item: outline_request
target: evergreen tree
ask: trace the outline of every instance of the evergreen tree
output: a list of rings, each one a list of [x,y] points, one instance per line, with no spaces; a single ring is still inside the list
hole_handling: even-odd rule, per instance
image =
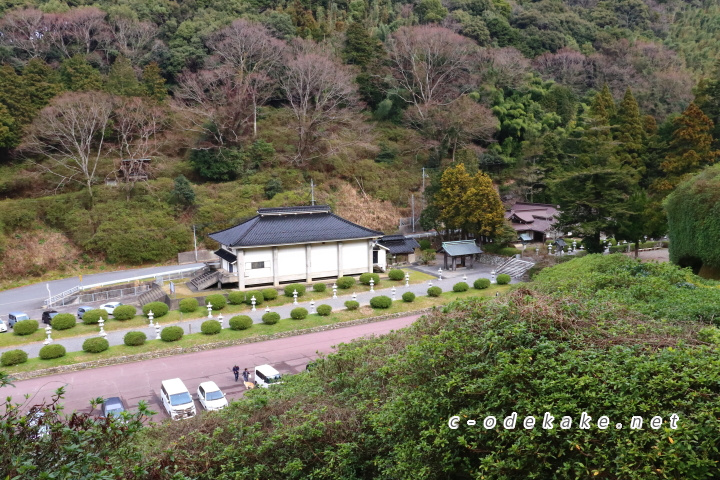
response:
[[[102,90],[102,78],[99,72],[88,63],[83,55],[76,55],[62,62],[60,69],[60,75],[65,88],[72,91],[77,91]]]
[[[174,187],[171,193],[171,199],[173,203],[187,207],[195,204],[196,197],[192,186],[184,175],[180,175],[174,179]]]
[[[643,119],[641,118],[638,105],[630,89],[628,88],[620,105],[617,112],[617,118],[616,139],[619,143],[618,148],[618,157],[621,163],[632,167],[642,175],[645,171],[642,155],[644,151],[646,137]]]
[[[591,115],[605,124],[609,125],[616,114],[616,109],[614,101],[607,84],[605,84],[602,90],[594,96],[591,106]]]
[[[346,63],[365,67],[378,58],[379,58],[382,52],[382,46],[380,42],[370,34],[364,26],[359,22],[353,22],[348,26],[343,54],[343,58]]]
[[[130,61],[126,58],[121,56],[116,59],[110,69],[106,85],[106,90],[110,93],[123,96],[140,96],[144,93],[143,88],[140,84]]]
[[[695,102],[705,115],[709,117],[714,122],[713,135],[717,149],[720,144],[720,59],[715,63],[715,71],[711,79],[704,79],[699,82],[696,91]]]
[[[165,86],[165,78],[162,77],[160,68],[156,62],[152,62],[143,69],[142,80],[146,95],[151,98],[159,102],[164,101],[167,95],[167,90]]]
[[[23,85],[32,103],[33,108],[37,112],[48,104],[51,99],[63,91],[63,86],[59,73],[42,60],[38,58],[32,58],[23,69],[22,76]]]
[[[19,142],[18,131],[15,126],[15,119],[10,114],[7,108],[0,102],[0,149],[8,149],[17,146]]]

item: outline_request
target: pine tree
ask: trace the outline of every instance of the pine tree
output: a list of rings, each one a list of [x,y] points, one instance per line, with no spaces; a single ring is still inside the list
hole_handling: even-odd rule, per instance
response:
[[[121,56],[117,58],[111,67],[108,76],[106,87],[108,92],[116,95],[127,96],[140,96],[144,93],[143,89],[138,80],[134,69],[130,61],[126,58]]]
[[[617,112],[617,118],[616,139],[618,143],[618,157],[621,164],[628,165],[636,170],[641,174],[644,174],[645,168],[642,157],[644,151],[646,136],[642,118],[641,118],[638,105],[630,89],[628,88],[620,105]]]
[[[172,202],[186,207],[194,205],[196,198],[195,193],[191,184],[184,175],[180,175],[174,179],[174,187],[171,193],[171,198]]]
[[[167,90],[165,86],[165,79],[162,77],[160,69],[156,62],[152,62],[143,69],[142,80],[145,91],[147,96],[159,102],[164,101],[167,95]]]
[[[346,32],[346,39],[345,46],[343,50],[343,57],[346,63],[365,67],[380,56],[382,52],[382,46],[378,40],[371,36],[362,24],[358,22],[352,22],[349,26]]]
[[[54,96],[55,97],[64,90],[59,73],[42,60],[38,58],[33,58],[27,64],[23,70],[22,75],[22,79],[24,87],[33,104],[34,109],[38,111],[46,106]]]
[[[601,91],[596,94],[591,105],[591,115],[605,124],[609,125],[616,114],[616,109],[614,100],[607,84],[606,83]]]
[[[87,62],[84,56],[80,55],[76,55],[71,58],[65,60],[60,67],[60,75],[65,88],[72,91],[80,91],[101,90],[103,81],[100,73]]]

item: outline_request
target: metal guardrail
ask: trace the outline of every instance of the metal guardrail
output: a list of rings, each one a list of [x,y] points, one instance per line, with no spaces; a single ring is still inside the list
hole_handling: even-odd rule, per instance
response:
[[[149,284],[119,289],[115,289],[92,293],[85,293],[71,294],[55,301],[51,306],[63,306],[71,304],[79,304],[106,301],[122,298],[128,296],[136,296],[151,289]]]

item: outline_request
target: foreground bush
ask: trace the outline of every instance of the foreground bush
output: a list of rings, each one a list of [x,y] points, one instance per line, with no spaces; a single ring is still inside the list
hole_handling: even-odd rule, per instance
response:
[[[398,269],[393,269],[389,271],[388,276],[390,280],[397,281],[403,280],[405,278],[405,274],[402,270]]]
[[[146,341],[147,337],[145,333],[140,331],[132,331],[127,333],[126,333],[123,340],[125,345],[130,346],[138,346],[143,345]]]
[[[193,298],[183,298],[179,303],[179,308],[180,312],[185,313],[192,313],[197,311],[199,305],[197,299]]]
[[[45,360],[60,358],[66,355],[66,351],[65,347],[59,344],[49,344],[41,348],[39,352],[39,358]]]
[[[427,291],[427,295],[431,297],[438,297],[442,294],[442,290],[441,287],[437,286],[432,286],[434,287],[429,287]]]
[[[377,296],[370,299],[370,306],[373,308],[384,309],[389,308],[392,304],[392,298],[385,296]]]
[[[453,291],[456,292],[464,292],[468,290],[469,288],[468,284],[464,282],[457,282],[453,287]]]
[[[409,303],[414,301],[416,297],[414,293],[412,292],[405,292],[404,294],[403,292],[402,299],[403,301]]]
[[[277,299],[278,295],[278,291],[274,288],[266,288],[268,289],[264,289],[261,291],[264,297],[264,300],[273,300]]]
[[[344,277],[341,277],[337,280],[336,285],[341,289],[348,289],[352,287],[355,283],[355,278],[347,276],[342,276]]]
[[[201,332],[206,335],[212,335],[219,334],[222,329],[220,322],[216,320],[205,320],[201,325]]]
[[[183,329],[178,326],[170,326],[162,329],[160,335],[162,341],[169,342],[179,341],[183,337],[184,333]]]
[[[332,307],[331,306],[326,304],[323,304],[317,307],[317,314],[321,316],[328,316],[330,315],[332,311]]]
[[[229,293],[228,294],[227,299],[229,304],[234,305],[239,305],[244,304],[245,300],[245,292],[233,291]]]
[[[92,337],[94,338],[89,338],[84,341],[82,347],[83,351],[90,353],[99,353],[105,351],[109,349],[109,342],[105,338],[97,337]]]
[[[87,325],[93,325],[98,324],[100,319],[102,318],[104,322],[108,322],[109,315],[107,311],[103,309],[94,309],[84,313],[82,318],[82,322]]]
[[[306,286],[298,283],[290,284],[284,287],[284,293],[286,297],[293,298],[294,291],[297,291],[297,298],[301,297],[305,294],[306,290]]]
[[[506,274],[501,274],[497,276],[497,280],[496,280],[498,285],[505,285],[510,283],[511,279],[510,275]]]
[[[16,349],[14,350],[10,350],[5,352],[0,355],[0,363],[3,366],[11,366],[27,362],[28,357],[27,353],[22,350]]]
[[[229,320],[229,325],[232,330],[242,330],[249,329],[253,324],[252,318],[246,315],[240,315],[234,316]]]
[[[217,311],[221,310],[226,307],[227,301],[224,295],[220,294],[214,294],[208,295],[205,299],[205,306],[207,309],[207,304],[210,304],[213,311]]]
[[[308,313],[307,309],[301,307],[297,307],[297,308],[292,309],[290,315],[292,319],[299,320],[304,319],[307,317]]]
[[[264,314],[263,313],[262,319],[263,323],[270,325],[276,324],[280,320],[280,316],[278,313],[274,312],[268,312]]]
[[[480,278],[476,280],[475,280],[473,284],[474,288],[477,289],[486,289],[490,287],[491,283],[489,279],[485,278]]]
[[[122,305],[115,308],[113,312],[113,316],[116,320],[123,321],[129,320],[134,318],[137,314],[137,310],[135,306],[131,305]]]
[[[374,273],[363,273],[359,278],[360,283],[361,283],[365,285],[369,285],[371,278],[373,281],[373,285],[376,286],[380,283],[380,278],[378,274]]]
[[[313,284],[313,291],[318,292],[325,292],[327,287],[326,284],[322,283],[317,283]]]
[[[39,323],[35,320],[23,320],[16,322],[13,327],[13,331],[15,335],[25,336],[26,335],[30,335],[36,332],[39,327]]]
[[[349,310],[356,310],[358,309],[360,305],[359,302],[351,300],[344,302],[345,307]]]
[[[51,321],[51,325],[53,329],[58,330],[66,330],[76,326],[76,320],[75,316],[69,313],[60,313],[55,316]]]
[[[165,315],[170,311],[168,305],[163,302],[150,302],[142,307],[143,313],[146,317],[151,310],[155,318],[159,318]]]

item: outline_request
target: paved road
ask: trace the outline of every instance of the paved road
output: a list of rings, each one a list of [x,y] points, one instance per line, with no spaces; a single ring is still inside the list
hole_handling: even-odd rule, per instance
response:
[[[245,390],[241,382],[235,382],[231,369],[234,364],[252,371],[254,366],[267,363],[273,365],[283,374],[293,374],[303,371],[308,362],[322,353],[331,353],[335,346],[359,337],[375,334],[382,334],[408,326],[417,319],[418,315],[321,332],[183,355],[62,374],[16,382],[14,387],[0,387],[0,398],[13,397],[15,401],[23,403],[22,411],[44,399],[49,400],[56,388],[66,386],[66,395],[63,401],[66,413],[77,411],[90,412],[89,399],[99,397],[121,396],[130,409],[136,408],[140,400],[148,401],[151,409],[159,413],[152,420],[159,421],[168,418],[161,406],[158,393],[162,380],[180,376],[194,396],[200,382],[214,380],[230,399],[240,398]],[[30,398],[24,401],[24,394],[29,394]],[[196,401],[198,412],[201,405]]]

